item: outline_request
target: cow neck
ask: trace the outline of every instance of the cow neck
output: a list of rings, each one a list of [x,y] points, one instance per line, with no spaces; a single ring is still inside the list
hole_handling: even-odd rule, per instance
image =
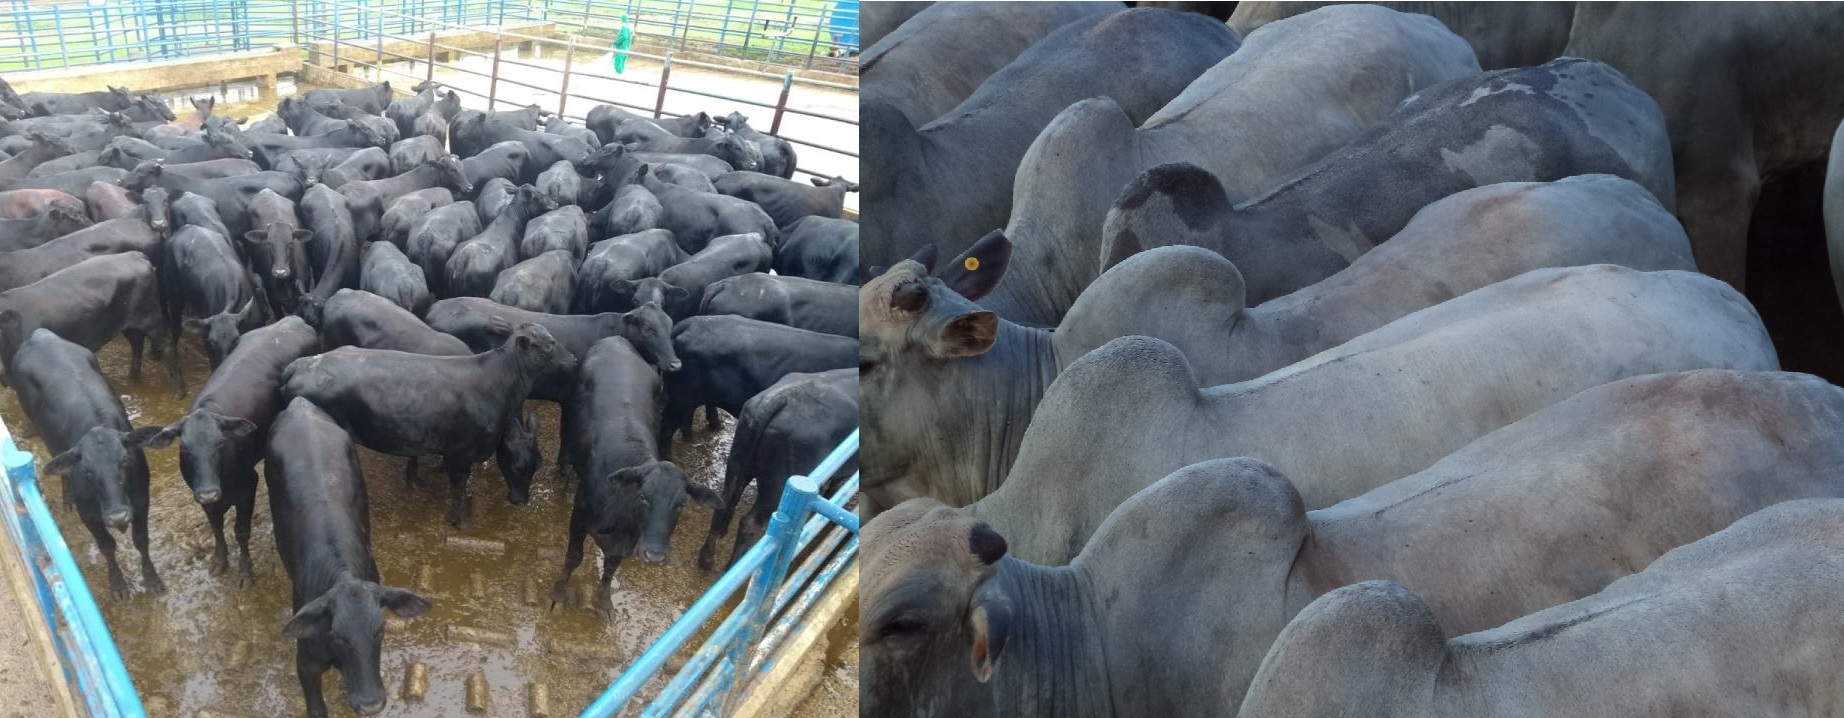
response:
[[[971,402],[982,409],[953,419],[964,428],[952,435],[930,432],[935,441],[953,444],[933,446],[924,455],[949,458],[932,475],[944,477],[960,477],[973,485],[959,487],[960,495],[973,499],[990,494],[1000,486],[1016,458],[1030,419],[1058,371],[1049,332],[1001,320],[996,340],[988,351],[977,356],[946,360],[945,365],[959,379],[942,382],[941,386],[959,386],[965,393],[953,400]]]
[[[1115,713],[1108,669],[1108,656],[1101,630],[1108,623],[1100,616],[1087,575],[1072,567],[1043,567],[1005,556],[992,579],[1011,600],[1012,617],[1006,642],[989,680],[996,716],[1075,718],[1111,716]]]
[[[521,227],[527,221],[526,211],[519,199],[515,197],[512,203],[505,207],[481,233],[495,237],[503,235],[515,243],[520,232]]]
[[[473,356],[481,365],[489,367],[509,368],[511,377],[504,385],[515,406],[529,398],[529,394],[536,372],[528,372],[521,362],[515,339],[509,339],[492,350]]]
[[[375,567],[367,549],[354,533],[358,529],[354,524],[353,531],[341,532],[337,537],[321,536],[324,540],[316,541],[311,538],[302,546],[297,547],[302,558],[302,564],[294,581],[300,592],[295,608],[325,593],[342,581],[375,581],[377,577]],[[324,521],[332,519],[325,516],[296,516],[299,521]]]

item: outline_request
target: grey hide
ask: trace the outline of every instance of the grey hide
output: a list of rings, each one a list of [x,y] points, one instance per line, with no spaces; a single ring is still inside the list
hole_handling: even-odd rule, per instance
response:
[[[1209,248],[1235,261],[1245,278],[1250,302],[1262,302],[1331,275],[1396,232],[1424,205],[1467,188],[1508,181],[1550,181],[1580,174],[1603,173],[1629,178],[1650,190],[1669,211],[1673,206],[1670,146],[1657,104],[1603,64],[1565,58],[1534,68],[1500,71],[1453,81],[1417,94],[1379,125],[1261,197],[1232,208],[1216,178],[1187,165],[1161,165],[1136,178],[1110,210],[1103,231],[1102,268],[1110,267],[1135,253],[1156,246],[1188,244]]]
[[[1006,283],[981,304],[1010,320],[1054,325],[1099,270],[1102,227],[1108,208],[1138,174],[1160,164],[1188,161],[1217,176],[1231,204],[1258,196],[1300,169],[1335,151],[1392,113],[1405,97],[1435,85],[1481,72],[1468,45],[1430,17],[1400,13],[1370,5],[1334,6],[1271,24],[1250,35],[1238,50],[1201,76],[1138,128],[1112,99],[1100,96],[1074,103],[1055,117],[1026,151],[1014,179],[1012,212],[1004,230],[1016,247]]]
[[[1844,499],[1810,499],[1783,503],[1761,511],[1712,536],[1666,554],[1642,572],[1614,583],[1594,596],[1535,613],[1491,630],[1445,639],[1424,601],[1398,584],[1379,580],[1342,588],[1310,604],[1283,632],[1258,672],[1241,716],[1504,716],[1512,718],[1566,715],[1830,715],[1844,690],[1837,668],[1844,660],[1844,534]]]
[[[1112,97],[1138,124],[1180,93],[1189,82],[1235,50],[1239,42],[1226,26],[1201,15],[1144,8],[1082,18],[1050,34],[985,81],[975,93],[949,113],[918,129],[896,108],[875,101],[860,104],[862,154],[878,159],[863,166],[864,262],[885,267],[925,245],[935,245],[945,254],[956,254],[985,232],[1003,226],[1011,210],[1013,175],[1027,147],[1052,117],[1073,102],[1100,95]]]
[[[1489,70],[1534,66],[1562,55],[1569,38],[1576,3],[1549,1],[1478,2],[1461,1],[1457,2],[1380,2],[1375,4],[1405,13],[1414,13],[1432,16],[1466,40],[1475,52],[1482,67]],[[1332,4],[1324,2],[1238,2],[1227,24],[1244,38],[1266,24]]]
[[[870,286],[925,280],[928,301],[917,310],[884,313],[861,310],[864,355],[876,363],[861,379],[868,400],[862,412],[865,442],[878,448],[864,457],[867,476],[910,484],[913,492],[961,506],[1002,481],[1040,399],[1061,368],[1118,336],[1144,335],[1164,340],[1182,352],[1201,386],[1246,381],[1327,350],[1416,311],[1534,269],[1604,263],[1646,271],[1695,268],[1682,227],[1643,187],[1609,175],[1589,175],[1548,183],[1503,183],[1460,192],[1424,208],[1395,236],[1332,277],[1285,296],[1249,308],[1237,266],[1214,253],[1197,247],[1163,247],[1134,256],[1105,273],[1081,296],[1054,332],[996,319],[942,281],[895,268]],[[984,340],[947,357],[937,353],[956,322],[995,324]],[[1010,280],[1010,268],[1000,265],[1000,287]]]
[[[1251,454],[1274,465],[1294,481],[1308,508],[1325,507],[1426,467],[1476,438],[1586,389],[1630,376],[1705,368],[1777,370],[1774,349],[1752,307],[1728,286],[1699,274],[1675,271],[1643,272],[1606,265],[1532,271],[1407,316],[1337,347],[1251,381],[1206,388],[1197,385],[1183,356],[1163,341],[1144,337],[1118,338],[1070,365],[1045,394],[1004,483],[971,510],[1007,534],[1020,558],[1061,564],[1078,550],[1107,512],[1133,492],[1180,466],[1211,458]]]

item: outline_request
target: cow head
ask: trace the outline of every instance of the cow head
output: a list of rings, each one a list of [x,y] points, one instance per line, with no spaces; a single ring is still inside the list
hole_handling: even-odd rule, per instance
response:
[[[74,149],[61,137],[41,132],[30,132],[26,136],[31,142],[34,149],[47,159],[65,156],[73,153]]]
[[[535,414],[527,413],[508,420],[500,445],[496,450],[496,459],[508,489],[508,502],[514,505],[525,505],[529,500],[529,492],[533,479],[542,466],[542,456],[537,441],[538,426]]]
[[[598,544],[607,541],[613,555],[620,557],[631,555],[637,544],[643,559],[651,563],[664,563],[669,553],[669,542],[685,502],[689,499],[710,508],[717,508],[722,500],[710,489],[689,480],[681,468],[669,461],[653,461],[638,466],[623,468],[606,477],[609,491],[598,492],[600,500],[594,506]]]
[[[523,217],[527,219],[539,216],[559,208],[558,203],[546,193],[540,190],[535,185],[527,184],[518,187],[517,196],[508,208],[517,207],[523,212]]]
[[[549,372],[567,372],[574,369],[577,360],[567,349],[560,345],[550,332],[543,325],[527,322],[514,327],[506,345],[516,352],[528,377],[536,377]]]
[[[140,193],[140,200],[147,224],[158,233],[165,237],[171,226],[171,209],[169,192],[163,188],[157,186],[148,188]]]
[[[657,277],[649,277],[638,280],[617,280],[608,285],[617,295],[629,298],[633,307],[640,307],[649,304],[662,308],[680,308],[692,299],[689,290],[668,283]],[[667,314],[672,315],[671,309],[667,309]]]
[[[150,160],[139,163],[127,174],[117,181],[118,184],[130,190],[138,192],[143,191],[155,184],[164,173],[164,162],[160,160]]]
[[[835,176],[830,178],[823,178],[817,177],[811,178],[812,184],[817,187],[832,187],[841,188],[843,192],[851,193],[859,191],[859,185],[840,176]]]
[[[861,692],[866,715],[989,715],[991,689],[982,687],[1002,660],[1012,630],[1013,605],[997,581],[1007,548],[1004,538],[983,523],[928,498],[908,501],[866,523],[863,531],[864,571],[860,595]]]
[[[245,233],[244,238],[252,261],[259,261],[267,264],[269,277],[279,283],[295,282],[299,273],[306,270],[297,260],[303,258],[305,244],[312,236],[312,230],[296,227],[280,222],[271,222],[264,228],[251,230]]]
[[[177,119],[176,115],[166,103],[158,98],[150,95],[141,95],[135,99],[133,106],[139,108],[141,112],[148,116],[150,121],[172,122]]]
[[[461,111],[461,102],[457,93],[451,89],[442,93],[439,99],[433,103],[432,108],[446,120],[451,120]]]
[[[736,134],[727,134],[714,140],[710,154],[729,163],[735,170],[758,172],[762,170],[763,158],[760,148],[753,142]]]
[[[955,377],[967,359],[985,353],[996,342],[1001,325],[997,316],[973,303],[996,287],[1009,259],[1010,245],[1002,233],[996,231],[976,243],[937,274],[933,272],[933,247],[928,247],[866,283],[860,293],[860,388],[865,400],[861,413],[866,443],[878,449],[865,454],[864,471],[867,488],[897,481],[921,464],[954,462],[955,456],[923,455],[913,437],[938,434],[940,417],[926,410],[912,410],[918,401],[935,395],[939,387],[956,385]]]
[[[54,204],[46,208],[45,213],[47,222],[55,236],[62,236],[78,230],[91,226],[93,223],[85,212],[60,204]]]
[[[282,627],[283,635],[305,644],[314,644],[317,653],[329,656],[340,673],[350,708],[360,715],[375,715],[385,706],[386,694],[380,669],[380,659],[385,609],[403,618],[413,618],[427,613],[432,607],[428,600],[409,591],[386,586],[346,575],[324,593],[302,605]]]
[[[748,127],[748,117],[739,112],[733,111],[727,115],[716,119],[713,121],[732,132],[736,132]]]
[[[125,109],[133,105],[135,98],[128,88],[123,87],[105,86],[109,96],[103,104],[109,109],[118,110]]]
[[[98,515],[110,529],[119,532],[127,531],[133,516],[133,508],[129,492],[130,477],[148,471],[139,446],[148,437],[160,431],[161,427],[145,427],[126,432],[107,426],[95,426],[83,435],[73,447],[52,458],[42,469],[45,474],[65,477],[67,496],[82,512]]]
[[[452,154],[425,160],[424,164],[433,167],[438,174],[442,185],[455,191],[457,195],[469,195],[473,193],[474,187],[468,178],[460,158]]]
[[[180,465],[182,476],[199,504],[208,508],[216,506],[223,500],[223,477],[239,468],[236,464],[244,452],[251,448],[241,444],[258,433],[258,427],[247,419],[221,415],[206,409],[195,408],[178,421],[144,437],[140,445],[153,449],[165,449],[177,438],[180,446]]]
[[[206,347],[210,366],[215,370],[235,347],[244,331],[259,323],[254,298],[246,300],[242,307],[236,310],[227,309],[204,319],[188,318],[181,324],[186,331],[202,337]]]
[[[233,158],[246,160],[253,159],[253,152],[238,139],[236,135],[220,123],[208,123],[203,130],[203,139],[206,144],[216,148]]]
[[[390,143],[389,138],[365,121],[356,118],[346,120],[347,128],[356,135],[365,146],[382,148],[388,150]]]
[[[201,118],[210,118],[215,107],[215,96],[190,97],[190,101]]]
[[[683,365],[676,355],[672,339],[673,320],[656,302],[647,301],[628,313],[618,315],[620,323],[618,334],[628,341],[644,358],[666,373],[679,371]]]

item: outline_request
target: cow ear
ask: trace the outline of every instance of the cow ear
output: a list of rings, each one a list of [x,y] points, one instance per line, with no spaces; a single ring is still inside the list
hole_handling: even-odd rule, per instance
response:
[[[326,625],[330,618],[330,604],[327,595],[322,595],[304,605],[282,626],[282,636],[302,641],[325,632]]]
[[[826,187],[831,185],[830,180],[819,177],[814,177],[809,179],[813,185],[817,187]]]
[[[151,439],[166,431],[166,427],[155,425],[136,428],[123,434],[122,443],[126,448],[135,448],[146,446]]]
[[[988,682],[997,663],[1008,643],[1013,611],[1011,599],[995,581],[986,581],[974,590],[970,620],[974,639],[970,657],[975,678],[982,683]],[[975,526],[972,538],[974,552],[978,555],[981,549],[978,545],[982,530],[1000,543],[999,551],[1003,552],[1003,540],[983,524]],[[996,562],[998,557],[991,559]]]
[[[504,317],[498,316],[491,316],[488,320],[489,329],[497,336],[503,337],[512,335],[513,327]]]
[[[610,283],[610,288],[622,295],[631,296],[635,290],[637,285],[636,281],[625,279],[619,279]]]
[[[689,296],[689,290],[682,287],[668,285],[665,294],[668,299],[673,301],[682,302],[686,300]]]
[[[644,482],[644,478],[638,467],[627,467],[615,471],[606,478],[614,486],[629,485],[634,488],[639,488]]]
[[[238,417],[227,417],[219,416],[217,422],[221,431],[232,439],[244,439],[254,434],[258,428],[254,423],[246,419]]]
[[[252,244],[259,244],[265,240],[265,230],[248,230],[242,235],[242,239],[246,242]]]
[[[297,228],[290,234],[293,241],[308,241],[313,235],[313,230],[302,228]]]
[[[933,273],[937,255],[936,247],[932,244],[928,244],[918,249],[918,250],[908,258],[924,266],[925,271]]]
[[[138,443],[145,448],[158,449],[165,449],[180,434],[183,419],[165,427],[144,427],[131,432],[130,438],[147,429],[155,429],[153,433],[147,435]]]
[[[995,230],[976,242],[936,275],[952,289],[965,298],[976,301],[990,293],[996,288],[1005,273],[1012,247],[1002,230]]]
[[[701,505],[714,510],[722,508],[722,501],[718,494],[702,484],[688,480],[685,485],[688,496],[695,502]]]
[[[187,332],[191,334],[198,335],[203,334],[205,329],[203,322],[197,318],[186,318],[182,323],[182,328]]]
[[[380,606],[390,611],[401,618],[412,619],[423,615],[433,608],[431,602],[417,594],[403,589],[381,586],[379,593]]]
[[[75,468],[79,461],[79,455],[76,449],[71,449],[59,454],[53,458],[42,467],[41,472],[46,475],[67,476]]]
[[[999,320],[992,311],[979,310],[961,314],[948,321],[936,335],[929,349],[932,355],[945,358],[973,356],[985,353],[994,345]]]

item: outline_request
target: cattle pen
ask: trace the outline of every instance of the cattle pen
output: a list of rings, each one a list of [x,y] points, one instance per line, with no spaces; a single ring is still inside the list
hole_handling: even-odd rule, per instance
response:
[[[0,18],[0,71],[18,91],[68,91],[123,84],[183,107],[190,96],[216,96],[220,107],[257,120],[282,98],[316,88],[353,88],[390,80],[397,96],[429,79],[460,94],[474,110],[532,106],[580,122],[593,105],[610,104],[655,118],[737,109],[759,128],[797,146],[803,176],[857,178],[855,48],[832,34],[854,3],[663,0],[605,3],[480,1],[170,0],[79,5],[12,3]],[[431,513],[422,523],[384,519],[391,512],[427,511],[428,493],[390,481],[397,465],[378,453],[360,452],[373,498],[374,541],[404,546],[402,560],[380,557],[385,581],[432,593],[442,615],[389,623],[383,664],[393,715],[648,715],[831,716],[855,708],[856,521],[838,507],[857,491],[855,434],[811,475],[845,482],[827,498],[805,480],[792,480],[770,530],[727,571],[705,573],[689,566],[711,513],[689,508],[672,539],[671,566],[623,564],[612,619],[591,614],[586,590],[561,609],[539,605],[558,558],[571,496],[543,478],[559,453],[554,437],[543,444],[546,466],[528,507],[511,507],[478,495],[467,532],[451,532]],[[287,578],[277,565],[266,527],[256,530],[257,587],[206,577],[203,552],[210,542],[191,499],[182,493],[176,456],[148,454],[155,490],[152,520],[168,594],[110,603],[100,584],[102,562],[70,510],[54,500],[58,478],[41,483],[33,465],[50,459],[34,439],[0,430],[0,497],[7,509],[0,567],[29,623],[55,714],[77,716],[244,716],[299,711],[288,643],[277,632],[287,609]],[[96,355],[136,425],[173,422],[187,410],[157,380],[128,381],[126,347],[114,342]],[[672,454],[695,480],[720,482],[735,420],[726,417],[721,428],[686,436]],[[609,42],[624,15],[636,30],[633,48],[618,52]],[[197,378],[210,372],[194,344],[181,343],[186,371]],[[7,397],[0,413],[15,432],[25,424],[19,403]],[[554,436],[560,413],[548,405],[536,409],[545,436]],[[476,482],[500,481],[489,467]],[[625,72],[611,71],[619,52]]]

